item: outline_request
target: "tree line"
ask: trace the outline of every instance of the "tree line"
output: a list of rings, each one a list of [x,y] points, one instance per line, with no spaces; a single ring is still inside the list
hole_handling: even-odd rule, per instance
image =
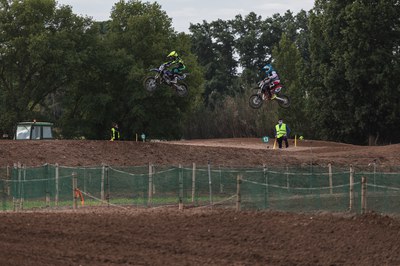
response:
[[[132,140],[136,133],[144,133],[151,138],[164,139],[228,137],[259,137],[271,134],[278,117],[282,117],[295,133],[309,138],[339,141],[357,144],[395,143],[400,141],[400,100],[399,27],[400,5],[398,0],[357,0],[351,1],[329,0],[316,0],[312,10],[294,14],[290,11],[265,18],[253,12],[245,16],[238,15],[231,19],[191,24],[188,33],[176,32],[171,25],[172,20],[157,2],[121,1],[114,4],[108,21],[97,21],[74,14],[70,6],[60,5],[55,0],[0,0],[0,130],[11,135],[16,122],[35,119],[55,122],[59,138],[107,139],[112,122],[119,123],[123,139]],[[189,96],[185,98],[176,97],[173,92],[165,88],[150,96],[143,88],[143,79],[151,74],[148,70],[166,61],[166,56],[172,49],[179,53],[187,65]],[[263,76],[261,67],[271,62],[279,73],[287,94],[292,98],[290,109],[281,109],[272,103],[253,111],[248,105],[248,98]]]

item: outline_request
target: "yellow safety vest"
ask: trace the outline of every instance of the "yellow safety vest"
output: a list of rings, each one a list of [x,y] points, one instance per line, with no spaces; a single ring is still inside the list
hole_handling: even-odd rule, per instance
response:
[[[115,128],[111,128],[112,133],[111,140],[111,141],[118,140],[120,139],[120,135],[119,130],[118,132]]]
[[[282,123],[281,127],[278,123],[276,126],[276,132],[277,138],[280,138],[287,134],[287,130],[286,125],[285,123]]]

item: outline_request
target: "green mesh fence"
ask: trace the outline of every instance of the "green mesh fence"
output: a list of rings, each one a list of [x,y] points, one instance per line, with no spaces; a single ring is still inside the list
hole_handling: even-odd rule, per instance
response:
[[[186,166],[157,166],[121,167],[108,166],[88,167],[67,167],[55,165],[44,165],[39,167],[31,167],[17,166],[0,169],[0,188],[3,211],[50,208],[72,208],[75,202],[77,208],[96,206],[136,207],[183,206],[187,208],[198,207],[219,208],[239,208],[243,210],[279,210],[293,212],[314,212],[318,211],[343,212],[351,210],[355,212],[372,211],[383,213],[400,213],[400,172],[385,172],[374,166],[358,167],[352,174],[349,169],[330,167],[269,167],[234,169],[217,167],[210,165],[206,167]],[[362,180],[363,176],[366,180],[363,187]]]
[[[349,209],[349,172],[340,172],[332,173],[331,183],[327,172],[317,171],[306,172],[299,169],[278,169],[264,170],[244,177],[241,189],[242,193],[242,201],[245,208],[260,209],[274,209],[279,210],[301,212],[322,210],[333,211],[345,211]]]
[[[356,174],[359,180],[363,176],[367,178],[367,190],[366,194],[367,200],[367,209],[382,213],[400,213],[400,173],[373,173],[364,172]]]

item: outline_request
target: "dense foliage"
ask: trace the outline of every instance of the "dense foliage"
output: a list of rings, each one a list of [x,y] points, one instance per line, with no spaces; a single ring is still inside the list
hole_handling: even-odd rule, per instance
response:
[[[238,137],[271,135],[278,116],[282,117],[292,129],[293,134],[301,134],[306,137],[362,144],[400,142],[400,69],[399,58],[400,29],[399,25],[400,5],[399,0],[317,0],[313,9],[307,12],[278,14],[265,18],[252,12],[245,16],[238,15],[230,20],[218,20],[190,25],[190,33],[178,33],[171,27],[171,20],[159,4],[132,0],[116,2],[111,12],[110,20],[98,22],[88,18],[75,15],[69,6],[60,5],[54,0],[0,0],[0,131],[11,136],[16,122],[26,120],[47,120],[55,123],[59,137],[72,138],[107,139],[112,122],[119,123],[123,139],[133,140],[136,134],[144,133],[151,138],[171,139],[182,138]],[[145,92],[142,82],[152,67],[157,67],[166,60],[166,54],[175,49],[184,59],[190,76],[187,80],[190,93],[187,98],[178,98],[171,90],[163,89],[152,95]],[[249,109],[248,98],[264,75],[260,70],[263,65],[271,62],[279,72],[286,91],[293,101],[291,107],[285,110],[272,103],[259,110]]]

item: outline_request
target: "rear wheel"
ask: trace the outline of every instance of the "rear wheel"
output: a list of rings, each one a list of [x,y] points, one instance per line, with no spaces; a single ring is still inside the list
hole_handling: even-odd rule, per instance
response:
[[[154,92],[157,88],[157,82],[156,78],[152,77],[147,77],[144,81],[144,88],[149,92]]]
[[[254,94],[252,95],[251,95],[249,99],[249,103],[250,107],[254,109],[258,109],[262,106],[263,102],[263,100],[259,94]]]
[[[288,108],[290,105],[290,98],[288,96],[284,95],[279,95],[278,97],[281,99],[276,98],[276,101],[278,101],[279,106],[283,108]]]
[[[188,88],[186,84],[184,83],[179,83],[174,85],[176,89],[176,94],[180,97],[184,97],[188,95]]]

